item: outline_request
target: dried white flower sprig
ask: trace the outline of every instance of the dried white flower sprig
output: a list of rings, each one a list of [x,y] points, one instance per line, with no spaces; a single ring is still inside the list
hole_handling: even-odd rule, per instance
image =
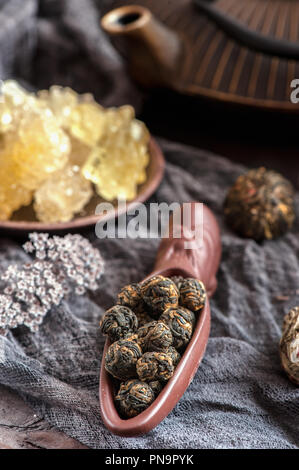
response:
[[[35,256],[34,261],[20,266],[11,264],[0,278],[5,284],[3,293],[0,297],[0,335],[6,335],[9,329],[15,328],[20,325],[25,325],[33,332],[37,331],[45,316],[53,306],[57,306],[69,293],[74,292],[78,295],[84,294],[88,289],[93,290],[98,289],[98,282],[104,269],[104,262],[98,250],[94,248],[88,240],[77,234],[73,235],[69,234],[64,237],[53,236],[51,239],[48,234],[33,233],[29,235],[29,241],[23,245],[25,251]]]

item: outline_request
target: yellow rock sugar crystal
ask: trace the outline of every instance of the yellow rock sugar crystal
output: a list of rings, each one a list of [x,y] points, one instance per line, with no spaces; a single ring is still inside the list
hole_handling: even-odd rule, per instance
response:
[[[85,162],[90,154],[91,150],[91,147],[90,147],[78,139],[73,136],[69,133],[68,132],[69,139],[70,137],[71,147],[71,151],[69,157],[69,163],[72,165],[76,165],[82,167]]]
[[[66,222],[72,219],[75,213],[80,212],[90,199],[92,195],[91,183],[83,177],[78,166],[74,166],[68,165],[66,168],[57,172],[45,181],[35,193],[34,200],[34,209],[39,220],[45,222],[58,222],[56,221]]]
[[[92,183],[100,196],[108,200],[123,198],[130,200],[136,197],[138,186],[146,180],[146,167],[149,161],[148,145],[149,141],[149,132],[143,123],[135,119],[134,109],[130,106],[106,109],[99,105],[91,94],[79,94],[70,88],[55,85],[48,90],[30,93],[13,80],[0,81],[0,220],[9,219],[13,212],[22,206],[29,204],[34,196],[34,207],[38,218],[45,222],[68,221],[85,206],[93,194]]]
[[[16,127],[21,119],[24,107],[27,106],[27,102],[33,99],[32,95],[30,94],[13,80],[8,80],[4,82],[0,82],[0,132],[1,134],[6,132],[15,130]]]
[[[57,119],[59,123],[63,128],[68,130],[71,135],[90,147],[96,144],[103,134],[106,121],[105,112],[104,108],[97,103],[91,94],[80,95],[68,87],[53,86],[48,90],[43,90],[38,93],[39,98],[43,102],[45,106],[49,107]]]
[[[30,190],[35,190],[50,176],[56,171],[63,168],[67,163],[70,150],[70,142],[68,137],[63,130],[58,127],[54,117],[45,113],[36,114],[28,112],[20,122],[17,133],[12,135],[7,139],[4,152],[6,157],[10,159],[16,179],[22,186]]]
[[[14,211],[17,210],[24,205],[30,204],[32,199],[32,191],[26,189],[16,182],[15,176],[12,168],[3,161],[2,157],[2,153],[0,150],[0,182],[1,180],[0,189],[0,220],[8,220],[11,216]]]
[[[79,103],[72,113],[70,121],[70,125],[69,130],[72,135],[84,143],[90,146],[96,145],[99,140],[102,136],[104,132],[105,128],[105,114],[104,110],[101,106],[94,102],[95,103]]]
[[[69,128],[70,120],[71,116],[74,109],[78,103],[78,96],[75,91],[68,87],[63,87],[55,85],[48,90],[42,90],[38,92],[38,96],[39,100],[43,105],[51,110],[55,116],[59,125],[65,128]]]
[[[127,119],[121,121],[119,114],[116,120],[110,122],[116,122],[116,129],[111,125],[99,143],[93,150],[87,160],[82,169],[83,175],[94,183],[97,191],[99,195],[108,200],[119,198],[131,200],[137,196],[137,186],[146,180],[146,174],[145,170],[149,160],[148,148],[149,134],[145,126],[140,121]]]

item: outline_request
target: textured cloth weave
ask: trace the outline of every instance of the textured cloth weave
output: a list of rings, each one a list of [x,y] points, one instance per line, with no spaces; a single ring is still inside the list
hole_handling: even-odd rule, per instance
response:
[[[203,201],[215,212],[222,229],[223,256],[218,276],[218,288],[211,302],[212,314],[212,329],[205,357],[193,381],[175,408],[164,421],[146,436],[128,439],[115,436],[105,429],[100,417],[98,395],[99,372],[104,341],[98,330],[98,321],[105,308],[112,306],[118,291],[124,284],[143,279],[152,269],[159,240],[97,240],[92,229],[88,234],[89,239],[99,248],[106,261],[106,271],[101,280],[101,287],[93,296],[71,299],[49,313],[37,334],[32,334],[24,328],[19,328],[0,340],[0,383],[18,391],[38,414],[69,435],[94,448],[299,448],[299,389],[289,382],[280,366],[278,347],[283,317],[291,307],[298,305],[299,265],[299,193],[296,197],[297,221],[292,231],[281,239],[258,244],[254,241],[241,239],[230,232],[223,222],[222,205],[227,189],[244,168],[214,155],[173,143],[159,141],[167,159],[165,178],[150,202],[185,202],[191,200]],[[87,91],[98,91],[94,77],[108,77],[112,69],[123,68],[94,22],[95,7],[91,2],[47,0],[41,2],[39,16],[35,23],[28,15],[28,24],[38,31],[37,43],[38,51],[34,66],[38,74],[32,82],[33,87],[63,82],[61,65],[65,59],[70,68],[63,75]],[[23,262],[28,259],[17,243],[0,238],[0,271],[4,270],[10,262]],[[120,85],[115,102],[127,98],[130,102],[131,85],[124,78],[125,88]],[[4,47],[1,41],[0,60],[3,76],[10,76],[11,70],[4,68]],[[85,59],[84,63],[74,61],[74,44]],[[46,49],[49,62],[48,72],[41,51]],[[91,74],[86,73],[86,63],[93,69]],[[36,3],[23,0],[22,4]]]

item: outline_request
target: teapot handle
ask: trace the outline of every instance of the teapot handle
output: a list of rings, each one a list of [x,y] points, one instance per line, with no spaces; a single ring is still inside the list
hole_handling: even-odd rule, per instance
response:
[[[194,0],[195,4],[200,11],[205,14],[221,28],[226,33],[243,45],[249,48],[262,53],[287,59],[295,60],[299,60],[299,43],[267,36],[252,30],[223,12],[215,6],[215,0]]]

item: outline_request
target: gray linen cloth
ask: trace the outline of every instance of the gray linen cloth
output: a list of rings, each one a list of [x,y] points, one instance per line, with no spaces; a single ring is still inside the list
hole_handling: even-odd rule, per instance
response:
[[[98,321],[104,310],[113,304],[119,288],[126,283],[143,279],[152,269],[159,240],[98,240],[91,229],[88,238],[99,248],[106,261],[106,270],[99,290],[93,295],[70,299],[49,313],[37,334],[33,334],[24,328],[19,328],[0,340],[0,383],[18,391],[33,408],[35,412],[66,433],[92,448],[299,448],[299,389],[289,382],[280,366],[278,347],[283,317],[291,307],[298,305],[299,265],[299,194],[296,195],[296,210],[298,219],[292,231],[278,240],[258,244],[251,240],[242,239],[231,233],[223,221],[222,206],[227,189],[244,168],[207,152],[160,140],[167,162],[164,180],[149,202],[185,202],[191,200],[203,201],[215,212],[222,229],[223,256],[218,275],[218,289],[211,302],[212,314],[212,329],[205,357],[193,381],[177,405],[167,418],[147,435],[137,438],[123,438],[112,435],[104,426],[100,418],[98,394],[99,372],[104,341],[98,330]],[[80,82],[80,68],[78,63],[71,64],[67,74],[63,76],[60,63],[53,69],[54,60],[49,62],[48,76],[45,71],[45,63],[40,55],[48,43],[48,57],[55,51],[57,62],[64,55],[73,59],[72,39],[76,38],[76,43],[87,62],[96,50],[99,58],[93,57],[95,70],[99,69],[99,76],[108,78],[111,67],[109,47],[94,21],[95,6],[90,2],[44,0],[40,6],[40,17],[36,20],[38,33],[37,46],[39,50],[34,67],[40,74],[31,81],[34,87],[42,82],[65,83],[62,77],[70,77],[73,69],[79,88],[85,85]],[[13,262],[25,262],[28,258],[16,242],[2,238],[0,242],[0,271]],[[126,80],[116,102],[132,90],[130,83]],[[115,54],[112,69],[123,67]],[[4,46],[1,41],[0,60],[3,69]],[[96,92],[96,82],[86,85]]]

